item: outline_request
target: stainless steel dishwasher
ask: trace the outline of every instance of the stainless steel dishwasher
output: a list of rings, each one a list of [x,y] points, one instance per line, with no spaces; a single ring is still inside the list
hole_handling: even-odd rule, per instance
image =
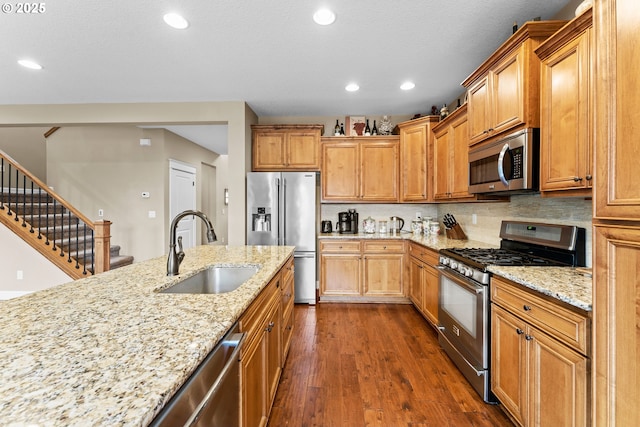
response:
[[[233,427],[240,426],[240,374],[239,361],[240,349],[244,340],[244,333],[239,333],[239,326],[235,324],[216,347],[209,354],[202,363],[152,422],[150,426],[186,426]]]

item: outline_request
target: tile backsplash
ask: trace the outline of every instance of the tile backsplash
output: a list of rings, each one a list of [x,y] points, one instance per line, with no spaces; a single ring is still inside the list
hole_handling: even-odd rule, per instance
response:
[[[454,215],[469,239],[496,245],[500,242],[499,232],[502,220],[532,221],[546,223],[573,225],[586,229],[586,256],[587,266],[591,267],[592,217],[592,200],[582,198],[543,198],[538,194],[512,196],[510,202],[455,203],[447,204],[321,204],[321,219],[331,220],[335,224],[338,218],[338,212],[345,211],[350,208],[355,208],[359,215],[360,223],[369,216],[376,220],[387,219],[393,215],[401,217],[406,221],[405,229],[410,230],[410,221],[415,218],[418,212],[424,217],[438,218],[439,221],[446,212]],[[476,217],[476,224],[472,224],[474,213]]]

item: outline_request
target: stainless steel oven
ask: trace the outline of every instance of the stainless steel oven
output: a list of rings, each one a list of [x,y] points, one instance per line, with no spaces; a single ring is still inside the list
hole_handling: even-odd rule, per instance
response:
[[[483,398],[487,402],[495,402],[495,398],[490,391],[489,372],[490,359],[489,354],[489,290],[488,286],[489,274],[478,272],[480,277],[474,277],[474,273],[457,263],[445,257],[441,257],[439,281],[439,307],[438,311],[439,329],[439,342],[473,387]],[[463,272],[459,272],[458,268],[462,268]]]
[[[508,193],[534,191],[538,190],[539,184],[539,128],[530,128],[515,132],[499,140],[477,145],[469,149],[469,193]]]

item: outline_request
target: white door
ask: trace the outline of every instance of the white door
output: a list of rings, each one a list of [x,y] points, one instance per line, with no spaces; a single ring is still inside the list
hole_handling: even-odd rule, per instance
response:
[[[176,215],[186,210],[196,210],[196,170],[193,166],[172,160],[170,160],[170,215],[169,222],[173,221]],[[196,224],[194,216],[185,216],[178,224],[176,236],[182,238],[182,244],[184,249],[196,246]]]

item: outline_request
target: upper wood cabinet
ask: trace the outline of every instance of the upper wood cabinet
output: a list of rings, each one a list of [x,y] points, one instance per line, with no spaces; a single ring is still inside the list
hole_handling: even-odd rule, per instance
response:
[[[469,137],[470,144],[475,144],[519,126],[526,127],[540,127],[539,102],[539,60],[533,50],[543,41],[564,25],[567,21],[538,21],[526,23],[514,34],[472,74],[461,84],[468,89],[468,105]]]
[[[476,197],[468,192],[469,179],[468,174],[469,167],[468,158],[469,145],[467,111],[467,105],[465,104],[449,115],[444,121],[434,127],[433,151],[433,186],[434,200],[466,199]]]
[[[324,126],[320,125],[252,125],[252,171],[270,171],[293,170],[316,171],[320,169],[320,159],[319,146]]]
[[[573,20],[539,46],[536,53],[541,60],[541,102],[540,147],[541,151],[540,190],[545,195],[590,195],[592,184],[592,143],[593,135],[592,78],[593,74],[592,69],[591,41],[592,13],[590,9]]]
[[[400,131],[400,170],[401,174],[400,185],[400,202],[426,202],[432,200],[431,179],[431,169],[429,161],[429,146],[433,137],[432,129],[438,122],[439,116],[427,116],[404,122],[398,124]]]
[[[322,200],[330,202],[337,201],[382,202],[398,202],[399,198],[398,186],[399,166],[399,141],[397,136],[380,136],[376,137],[334,137],[322,138],[322,165],[321,169],[322,191]]]

